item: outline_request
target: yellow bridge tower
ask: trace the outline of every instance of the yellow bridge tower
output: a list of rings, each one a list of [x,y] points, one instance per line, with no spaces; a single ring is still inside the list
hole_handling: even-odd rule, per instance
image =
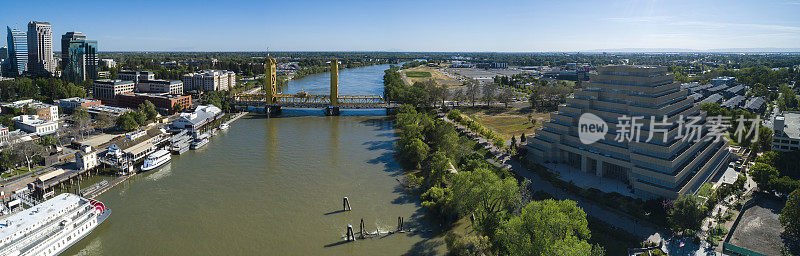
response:
[[[276,63],[276,61],[274,58],[269,57],[269,54],[267,54],[265,65],[265,76],[266,80],[264,85],[262,89],[265,93],[265,98],[266,104],[275,104],[276,95],[278,94],[277,89]]]
[[[338,60],[334,58],[334,59],[331,60],[330,65],[330,106],[337,106],[339,105],[338,84]]]

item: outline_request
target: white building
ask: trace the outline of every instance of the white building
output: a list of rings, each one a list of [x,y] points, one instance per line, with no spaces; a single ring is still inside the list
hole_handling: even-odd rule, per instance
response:
[[[174,80],[175,81],[163,80],[140,80],[136,86],[136,92],[159,93],[166,93],[170,94],[179,95],[183,94],[184,89],[184,85],[182,81]]]
[[[182,79],[184,86],[184,91],[197,90],[207,91],[228,90],[236,86],[236,77],[235,72],[223,70],[204,70],[197,73],[192,73],[183,75]]]
[[[116,67],[116,63],[114,59],[101,59],[101,62],[103,66],[108,68],[112,68]]]
[[[9,129],[9,128],[2,125],[0,125],[0,145],[3,145],[9,141],[10,134]]]
[[[115,99],[117,95],[122,94],[133,93],[134,89],[134,82],[129,80],[120,80],[103,79],[94,81],[93,88],[93,97],[102,100]]]
[[[88,147],[81,149],[84,151],[79,151],[75,153],[76,165],[78,168],[78,170],[87,170],[92,169],[98,166],[98,161],[96,152],[92,152],[91,146],[86,146]]]
[[[187,129],[193,132],[195,132],[201,128],[204,125],[214,120],[222,114],[221,110],[215,106],[211,105],[205,106],[198,106],[193,113],[181,113],[179,119],[173,122],[172,127],[180,129]]]
[[[796,112],[788,112],[774,117],[773,124],[773,129],[772,150],[785,152],[792,151],[796,151],[800,150],[800,113]]]
[[[58,122],[39,118],[37,115],[21,115],[13,118],[16,128],[24,131],[29,133],[33,133],[40,136],[51,134],[57,131],[58,127]]]

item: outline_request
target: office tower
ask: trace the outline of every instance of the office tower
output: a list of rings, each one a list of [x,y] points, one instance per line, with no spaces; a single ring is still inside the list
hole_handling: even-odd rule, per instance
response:
[[[62,60],[64,64],[64,76],[70,81],[76,82],[81,82],[87,79],[93,80],[97,79],[98,71],[97,46],[97,41],[81,40],[73,40],[68,44],[67,53],[67,58]]]
[[[7,69],[9,76],[15,76],[22,75],[27,70],[28,64],[28,52],[25,32],[23,32],[18,29],[14,29],[7,27],[7,33],[8,52]]]
[[[53,48],[51,24],[48,22],[44,22],[30,21],[28,25],[27,37],[28,41],[28,52],[29,66],[28,71],[34,75],[41,76],[39,75],[46,76],[52,75],[55,71],[56,64],[53,55]]]
[[[551,166],[555,163],[566,165],[585,173],[623,182],[631,186],[635,194],[644,198],[674,198],[682,194],[692,194],[707,178],[726,165],[729,157],[726,141],[714,139],[706,125],[705,112],[700,112],[700,106],[688,97],[688,90],[680,90],[680,84],[673,81],[674,75],[666,73],[667,67],[633,66],[623,65],[598,67],[598,74],[592,74],[590,80],[559,108],[528,143],[530,155],[533,161]],[[588,123],[599,123],[607,127],[607,133],[599,133],[596,141],[584,140],[589,131]],[[634,123],[641,124],[639,134],[633,134],[633,121],[626,121],[625,117],[641,117]],[[695,123],[699,129],[694,131],[697,136],[691,136],[686,129],[693,120],[700,120]],[[601,121],[587,122],[596,115]],[[687,125],[680,125],[681,116]],[[651,117],[656,119],[651,127]],[[682,139],[679,134],[691,139]]]
[[[63,65],[65,72],[66,70],[66,65],[63,63],[66,63],[69,58],[68,52],[70,41],[86,40],[87,38],[85,35],[80,32],[68,32],[61,36],[61,51],[62,67]]]

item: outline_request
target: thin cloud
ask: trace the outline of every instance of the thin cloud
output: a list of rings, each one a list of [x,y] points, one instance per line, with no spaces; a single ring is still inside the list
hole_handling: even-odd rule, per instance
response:
[[[641,17],[615,17],[605,18],[604,20],[619,22],[633,23],[652,22],[661,22],[670,20],[674,17],[670,16],[643,16]]]
[[[789,26],[769,24],[740,23],[711,22],[699,21],[682,21],[680,22],[676,22],[670,23],[670,25],[685,26],[693,26],[703,28],[742,28],[762,30],[780,31],[795,32],[800,32],[800,27],[796,26]]]

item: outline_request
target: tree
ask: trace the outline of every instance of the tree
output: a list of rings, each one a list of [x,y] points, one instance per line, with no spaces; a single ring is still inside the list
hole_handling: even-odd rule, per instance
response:
[[[19,142],[14,150],[18,162],[26,161],[27,166],[29,170],[34,163],[36,157],[40,157],[44,153],[44,149],[39,145],[31,141]]]
[[[420,168],[422,162],[427,158],[430,148],[423,141],[418,138],[413,138],[409,144],[407,144],[403,151],[407,163],[412,164],[416,168]]]
[[[800,189],[796,189],[790,194],[784,207],[781,212],[779,220],[786,232],[796,237],[800,235]]]
[[[772,166],[761,162],[757,162],[750,168],[750,174],[761,190],[767,191],[771,190],[770,181],[779,177],[779,172]]]
[[[124,131],[132,131],[137,128],[138,128],[139,125],[136,119],[135,114],[134,112],[130,112],[120,116],[116,121],[116,126],[120,129]]]
[[[800,187],[800,181],[794,181],[791,177],[787,176],[783,176],[779,178],[773,176],[773,179],[769,180],[769,188],[780,194],[787,195]]]
[[[452,103],[456,104],[458,106],[460,106],[460,102],[466,98],[465,92],[464,89],[455,89],[453,93],[452,98],[453,102]]]
[[[140,115],[143,115],[146,120],[153,120],[157,117],[158,113],[155,108],[154,104],[152,104],[149,100],[145,100],[142,104],[139,105],[138,111]],[[143,123],[139,123],[142,124],[143,126]]]
[[[459,213],[464,215],[475,214],[484,234],[490,234],[494,233],[494,229],[498,226],[505,212],[509,212],[515,208],[515,203],[519,201],[520,192],[515,178],[509,177],[502,179],[492,172],[484,168],[480,168],[473,171],[464,171],[454,175],[451,187],[453,194],[453,200]]]
[[[110,114],[105,112],[102,112],[97,115],[96,119],[97,127],[103,130],[113,127],[116,121],[116,117],[115,117]]]
[[[91,126],[91,116],[88,112],[84,107],[76,107],[73,111],[72,115],[70,116],[70,120],[74,123],[83,138],[85,131]]]
[[[430,188],[425,192],[421,196],[422,201],[421,204],[422,206],[439,213],[440,216],[449,216],[453,214],[452,190],[448,187],[435,186]]]
[[[487,106],[491,106],[492,102],[494,101],[499,87],[496,83],[487,83],[483,86],[482,91],[482,97],[484,101],[485,101]]]
[[[15,167],[16,163],[14,160],[15,157],[11,151],[12,150],[3,150],[0,154],[0,168],[4,171],[8,170],[14,167]]]
[[[674,202],[672,207],[669,212],[668,220],[674,232],[680,232],[686,230],[699,230],[705,211],[705,208],[698,197],[691,195],[680,195]]]
[[[586,241],[591,237],[585,212],[572,201],[568,200],[558,201],[547,199],[548,200],[530,202],[519,214],[502,223],[495,236],[500,241],[495,244],[499,247],[500,255],[594,255],[602,254],[602,249],[591,245]]]
[[[449,169],[450,161],[444,152],[440,151],[436,151],[431,155],[430,159],[428,176],[426,180],[428,187],[431,187],[444,185],[445,180],[445,176]]]
[[[473,108],[474,107],[480,90],[478,83],[476,80],[469,80],[466,84],[467,89],[466,90],[466,95],[470,100],[472,104]]]
[[[510,88],[503,88],[498,96],[498,100],[505,105],[505,108],[508,108],[508,104],[512,102],[514,95],[514,91]]]

